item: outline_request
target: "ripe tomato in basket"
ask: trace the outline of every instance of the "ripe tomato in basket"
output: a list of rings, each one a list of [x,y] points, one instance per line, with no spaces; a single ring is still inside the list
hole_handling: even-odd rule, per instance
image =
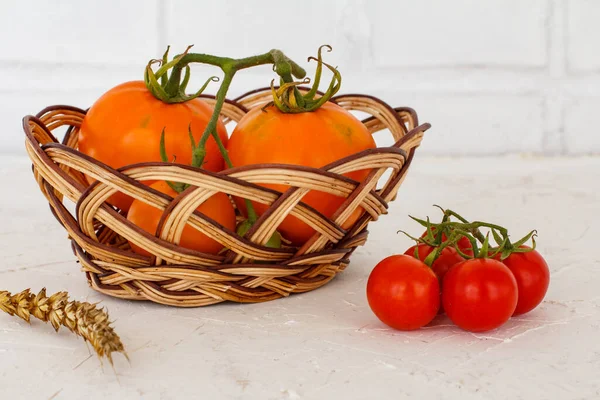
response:
[[[255,164],[268,163],[288,164],[319,168],[353,154],[376,147],[373,137],[365,126],[355,117],[346,110],[331,102],[327,102],[315,111],[298,113],[284,113],[274,106],[254,108],[239,121],[229,140],[228,151],[234,166],[239,167]],[[344,198],[325,192],[328,188],[324,186],[323,191],[312,190],[303,197],[302,201],[327,217],[331,217],[343,202]],[[303,245],[316,231],[294,216],[288,215],[277,230],[295,245]],[[357,170],[343,175],[360,182],[366,178],[370,170]],[[290,187],[282,182],[261,182],[259,185],[283,192]],[[360,207],[343,224],[344,229],[353,225],[363,212]],[[267,210],[267,205],[252,202],[259,215]],[[236,205],[245,212],[243,199],[236,199]]]
[[[235,230],[236,217],[232,204],[227,195],[223,193],[216,193],[201,204],[196,210],[231,231]],[[132,203],[128,214],[127,219],[148,233],[155,235],[162,215],[163,211],[136,199]],[[197,230],[191,226],[186,225],[183,230],[179,245],[186,248],[210,254],[216,254],[224,247],[218,242]],[[164,181],[158,181],[150,185],[151,188],[175,198],[178,194]],[[144,255],[150,255],[150,253],[130,241],[131,248],[137,253]]]
[[[168,104],[155,97],[147,88],[143,81],[131,81],[119,85],[111,89],[99,98],[87,112],[78,135],[78,149],[83,153],[114,168],[142,162],[161,161],[160,152],[160,137],[164,128],[167,154],[181,164],[191,164],[192,158],[188,129],[190,129],[196,141],[200,139],[211,117],[213,110],[207,103],[198,98],[179,103]],[[223,158],[218,149],[215,139],[211,136],[206,144],[206,155],[203,168],[215,172],[222,170],[224,166]],[[125,211],[129,209],[133,198],[116,192],[107,202]],[[217,125],[217,131],[223,143],[227,143],[227,132],[223,123],[219,121]],[[94,180],[88,177],[90,183]]]

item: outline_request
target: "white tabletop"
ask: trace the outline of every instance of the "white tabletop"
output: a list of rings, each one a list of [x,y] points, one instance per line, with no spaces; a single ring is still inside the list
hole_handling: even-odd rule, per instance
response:
[[[316,291],[262,304],[226,304],[194,309],[182,309],[110,298],[90,290],[72,255],[67,235],[54,219],[34,181],[27,159],[0,156],[0,219],[0,289],[16,291],[46,287],[49,293],[66,289],[77,300],[100,301],[108,309],[131,359],[131,364],[116,354],[115,370],[91,355],[83,342],[65,330],[57,334],[46,324],[34,320],[31,324],[0,313],[0,385],[3,399],[168,399],[183,398],[224,399],[482,399],[600,399],[600,263],[597,240],[600,236],[600,158],[566,159],[508,158],[486,159],[449,159],[417,158],[388,215],[371,224],[369,242],[354,253],[350,267],[328,285]],[[365,295],[366,278],[376,262],[389,255],[402,252],[412,243],[395,231],[402,229],[418,234],[421,228],[406,215],[438,217],[434,203],[460,211],[468,218],[486,219],[507,226],[515,238],[534,228],[538,229],[538,248],[547,260],[552,272],[549,292],[538,310],[512,320],[499,329],[479,335],[462,331],[440,316],[430,326],[412,333],[389,330],[370,312]]]

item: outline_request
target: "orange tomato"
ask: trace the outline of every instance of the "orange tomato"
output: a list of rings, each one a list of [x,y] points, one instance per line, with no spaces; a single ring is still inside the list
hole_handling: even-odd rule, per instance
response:
[[[236,219],[234,208],[226,194],[222,193],[217,193],[209,198],[196,209],[199,212],[210,218],[230,230],[235,231]],[[127,219],[148,233],[155,235],[161,217],[164,212],[139,200],[134,200],[130,207]],[[187,224],[183,230],[179,245],[183,247],[211,254],[217,254],[224,246]],[[178,195],[165,181],[158,181],[149,186],[152,188],[168,195],[174,198]],[[144,255],[151,255],[147,251],[130,242],[131,247],[136,253]]]
[[[228,151],[234,167],[243,166],[260,163],[280,163],[307,166],[319,168],[345,157],[376,146],[371,134],[360,121],[343,108],[331,102],[327,102],[316,111],[294,114],[281,113],[274,105],[264,109],[256,108],[247,113],[237,125],[229,140]],[[303,245],[315,232],[312,228],[292,215],[286,217],[278,229],[282,235],[296,245]],[[311,191],[304,196],[302,201],[311,206],[327,217],[331,217],[343,202],[345,198],[317,191]],[[346,174],[347,177],[360,181],[366,178],[370,170],[362,170]],[[363,211],[359,207],[345,223],[343,228],[348,228],[359,218]],[[289,186],[281,184],[262,184],[262,186],[284,192]],[[252,203],[259,214],[264,213],[268,206],[257,203]],[[235,199],[239,208],[245,212],[243,199]]]
[[[177,164],[190,164],[192,160],[192,151],[188,133],[190,127],[197,143],[202,135],[214,110],[208,104],[198,98],[182,103],[168,104],[153,96],[143,81],[132,81],[118,85],[101,96],[89,110],[83,121],[78,138],[78,146],[80,151],[114,168],[142,162],[161,161],[160,152],[160,142],[161,132],[165,129],[165,143],[167,155],[176,159]],[[205,145],[207,152],[203,168],[215,172],[223,169],[224,161],[212,136]],[[133,198],[117,192],[107,201],[125,211],[129,209]],[[217,131],[223,143],[227,144],[227,132],[223,123],[218,121]]]

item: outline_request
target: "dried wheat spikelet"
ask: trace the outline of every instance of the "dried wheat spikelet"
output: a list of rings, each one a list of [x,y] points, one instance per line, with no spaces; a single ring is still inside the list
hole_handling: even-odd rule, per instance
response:
[[[48,297],[44,287],[36,296],[27,289],[14,295],[7,291],[0,291],[0,309],[12,316],[15,315],[30,323],[30,317],[33,316],[45,322],[50,322],[56,332],[63,326],[90,343],[100,358],[106,356],[112,365],[112,352],[120,352],[127,358],[123,344],[111,325],[107,311],[97,308],[96,304],[69,300],[67,292],[58,292]]]

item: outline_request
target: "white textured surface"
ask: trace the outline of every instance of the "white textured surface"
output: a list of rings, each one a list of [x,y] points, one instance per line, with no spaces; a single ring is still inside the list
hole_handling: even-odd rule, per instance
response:
[[[131,358],[131,366],[117,354],[115,371],[89,355],[85,345],[65,331],[55,335],[51,327],[35,320],[32,325],[0,313],[0,385],[3,399],[167,399],[184,398],[225,399],[478,399],[493,400],[592,399],[600,397],[600,342],[597,337],[600,326],[600,274],[597,241],[599,235],[600,158],[564,159],[515,158],[437,159],[418,156],[396,202],[391,205],[389,214],[371,226],[368,244],[357,250],[348,269],[330,284],[314,292],[262,304],[250,305],[220,305],[196,309],[178,309],[112,299],[89,290],[70,250],[66,235],[52,216],[31,175],[27,160],[0,156],[0,187],[9,188],[0,199],[0,288],[15,291],[45,287],[51,292],[67,289],[76,300],[100,301],[108,308]],[[369,271],[383,257],[403,251],[411,243],[396,230],[420,231],[406,214],[435,216],[433,202],[462,211],[464,215],[504,223],[516,237],[535,227],[539,233],[539,251],[545,256],[552,272],[550,289],[543,304],[533,312],[512,320],[496,331],[474,335],[455,328],[442,316],[429,327],[412,333],[392,331],[380,323],[369,310],[364,290]]]
[[[87,109],[100,94],[121,82],[141,78],[147,60],[161,56],[168,43],[180,52],[187,44],[195,44],[194,51],[241,57],[279,47],[302,64],[324,42],[335,47],[326,59],[340,68],[344,78],[342,92],[361,92],[376,95],[395,106],[411,106],[436,127],[437,144],[423,148],[423,154],[496,155],[507,153],[562,154],[600,154],[600,141],[595,129],[600,123],[596,110],[600,101],[600,0],[418,0],[304,0],[300,2],[273,0],[220,1],[208,0],[135,0],[123,1],[30,0],[5,2],[0,13],[0,37],[5,38],[0,47],[0,74],[6,78],[0,88],[0,120],[5,128],[0,154],[22,152],[20,121],[25,114],[35,114],[48,104],[67,103]],[[239,74],[231,88],[231,98],[248,90],[268,85],[274,74],[266,67]],[[195,68],[190,88],[199,86],[207,77],[221,71],[209,68]],[[207,92],[214,92],[217,86],[211,85]]]

